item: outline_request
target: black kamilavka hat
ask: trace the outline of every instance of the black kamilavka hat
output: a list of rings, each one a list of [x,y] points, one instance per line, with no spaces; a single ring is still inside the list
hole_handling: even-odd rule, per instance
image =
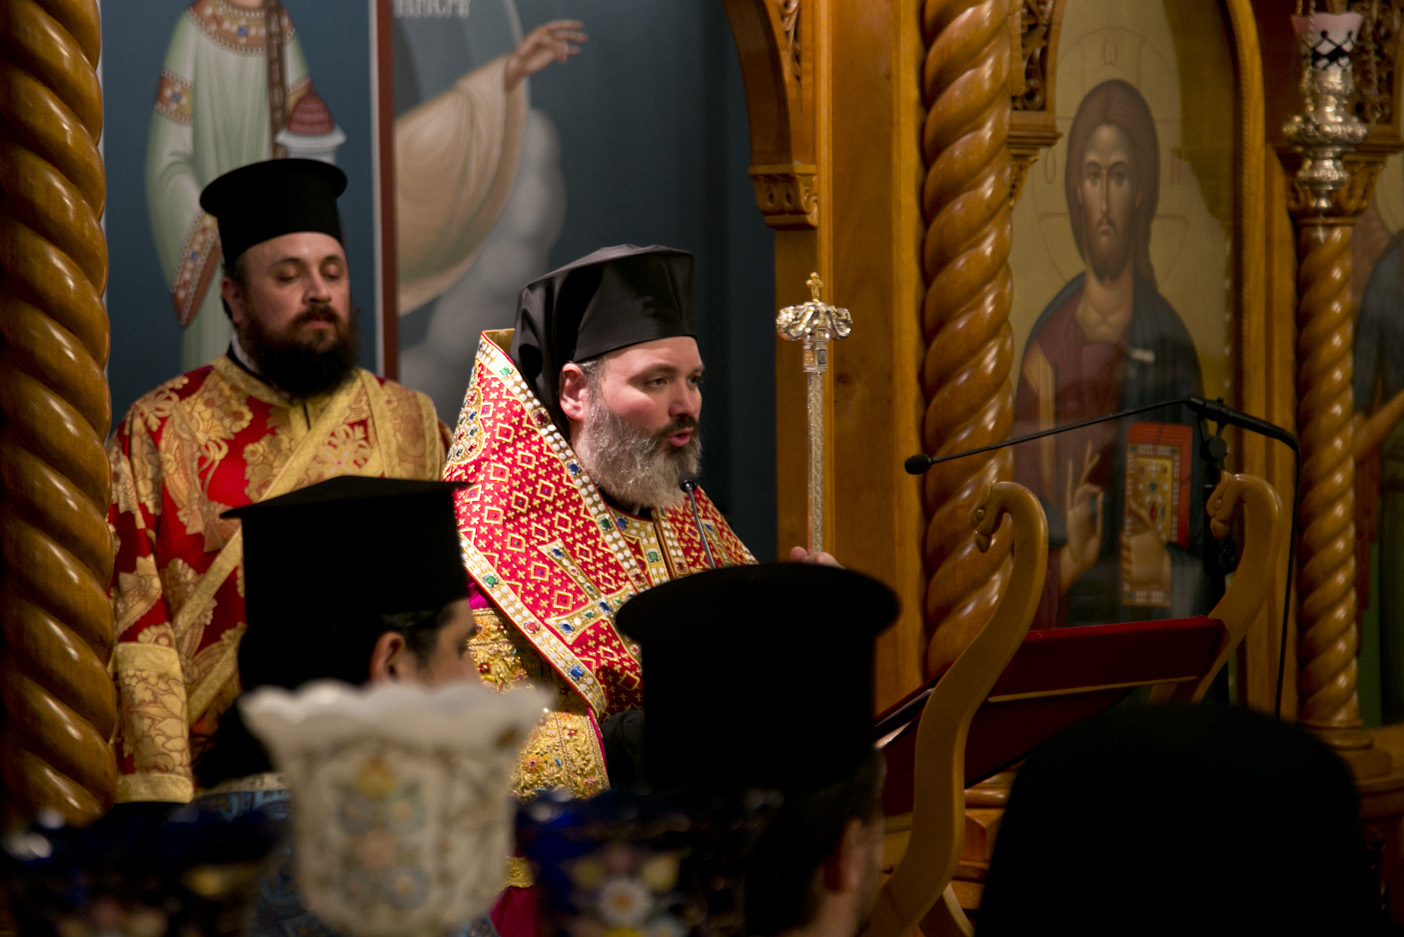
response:
[[[217,219],[226,273],[232,269],[234,262],[248,248],[281,235],[302,232],[320,232],[343,241],[336,199],[347,187],[347,177],[338,167],[320,160],[289,158],[252,163],[227,172],[209,183],[200,194],[200,206]]]
[[[363,637],[383,631],[381,615],[437,609],[468,595],[467,575],[461,560],[453,495],[464,483],[349,476],[338,476],[275,498],[226,511],[221,515],[242,520],[247,631],[238,652],[244,688],[267,683],[291,687],[317,677],[351,678],[337,669],[367,666]],[[337,649],[344,647],[351,660],[340,661]]]
[[[624,603],[616,617],[617,628],[641,644],[644,673],[643,747],[648,785],[659,790],[688,786],[773,788],[789,792],[811,792],[853,775],[874,752],[873,642],[896,618],[900,603],[890,587],[853,570],[814,564],[784,562],[709,570],[656,586]]]
[[[601,249],[528,283],[519,295],[517,319],[510,350],[512,360],[563,430],[567,424],[559,409],[558,379],[561,367],[568,362],[585,360],[625,347],[657,339],[696,335],[692,319],[692,254],[663,246],[620,245]]]

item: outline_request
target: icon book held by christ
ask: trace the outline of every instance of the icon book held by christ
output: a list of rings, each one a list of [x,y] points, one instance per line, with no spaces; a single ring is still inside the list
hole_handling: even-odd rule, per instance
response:
[[[1127,433],[1126,482],[1125,488],[1124,531],[1127,536],[1144,532],[1148,526],[1154,529],[1164,543],[1188,548],[1192,437],[1192,427],[1184,424],[1141,422],[1132,426]],[[1170,607],[1171,590],[1160,585],[1142,585],[1128,580],[1123,569],[1122,586],[1122,602],[1126,605],[1150,607]]]

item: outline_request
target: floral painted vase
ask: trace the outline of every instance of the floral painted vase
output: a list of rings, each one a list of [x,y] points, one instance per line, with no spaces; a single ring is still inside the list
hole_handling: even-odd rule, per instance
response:
[[[501,695],[474,683],[429,688],[401,683],[363,689],[332,682],[317,682],[294,692],[268,686],[252,692],[240,704],[249,727],[267,746],[289,789],[298,881],[308,906],[336,930],[363,937],[444,933],[485,912],[504,883],[504,858],[512,853],[512,800],[508,781],[520,748],[543,712],[545,695],[529,689]]]

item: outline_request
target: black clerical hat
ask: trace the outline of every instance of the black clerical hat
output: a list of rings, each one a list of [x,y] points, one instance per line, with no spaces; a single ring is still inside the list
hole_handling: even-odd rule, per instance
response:
[[[432,610],[467,596],[467,576],[461,560],[452,494],[464,483],[340,476],[280,496],[223,513],[242,521],[247,632],[240,646],[240,667],[246,687],[262,683],[295,686],[317,676],[342,676],[316,664],[327,661],[334,646],[347,645],[350,654],[364,658],[350,665],[365,666],[369,655],[357,644],[363,633],[383,631],[381,615]]]
[[[641,644],[644,673],[644,750],[648,785],[660,789],[688,786],[773,788],[791,792],[813,791],[851,776],[874,751],[873,659],[875,638],[895,621],[900,603],[886,585],[852,570],[805,563],[775,563],[708,570],[657,586],[624,603],[616,618],[618,629]]]
[[[569,362],[586,360],[628,346],[654,340],[683,336],[696,337],[692,319],[692,254],[668,247],[623,245],[601,249],[530,282],[519,294],[517,319],[510,350],[511,358],[562,427],[565,421],[558,408],[560,367]]]
[[[199,205],[217,219],[226,272],[230,271],[239,255],[252,246],[285,234],[320,231],[342,242],[342,234],[336,199],[346,189],[347,177],[338,167],[319,159],[278,159],[248,164],[225,173],[208,184],[201,193]]]

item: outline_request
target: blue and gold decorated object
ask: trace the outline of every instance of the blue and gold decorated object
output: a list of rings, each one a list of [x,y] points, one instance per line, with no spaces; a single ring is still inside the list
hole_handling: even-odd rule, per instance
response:
[[[249,727],[268,747],[290,793],[290,815],[297,884],[305,904],[326,926],[355,937],[397,937],[441,934],[464,927],[487,911],[504,884],[502,858],[511,852],[513,806],[508,781],[519,748],[543,710],[546,695],[529,689],[501,695],[473,682],[430,687],[400,682],[364,688],[327,681],[311,683],[294,692],[264,686],[243,697],[240,706]]]
[[[288,791],[281,786],[205,794],[190,805],[124,805],[83,830],[42,822],[4,839],[0,855],[0,875],[20,935],[40,937],[224,937],[342,937],[307,907],[295,873],[293,850],[288,837]],[[490,921],[484,916],[463,922],[451,937],[496,937]],[[379,804],[402,826],[416,822],[416,810],[384,796]],[[410,887],[395,893],[396,900],[412,904],[424,891]],[[377,821],[365,812],[347,821],[369,830]],[[414,884],[412,871],[391,884]],[[372,793],[389,793],[382,784]]]
[[[278,840],[282,828],[276,817],[253,811],[234,819],[191,805],[124,805],[80,830],[42,819],[23,831],[6,836],[0,853],[0,874],[18,932],[29,937],[112,937],[179,937],[248,933],[254,884],[262,861]]]
[[[744,864],[753,844],[780,803],[778,794],[756,791],[737,794],[691,791],[662,796],[616,788],[584,801],[560,792],[548,793],[518,809],[517,844],[534,868],[540,888],[543,933],[576,936],[594,934],[616,937],[727,937],[744,933]]]

